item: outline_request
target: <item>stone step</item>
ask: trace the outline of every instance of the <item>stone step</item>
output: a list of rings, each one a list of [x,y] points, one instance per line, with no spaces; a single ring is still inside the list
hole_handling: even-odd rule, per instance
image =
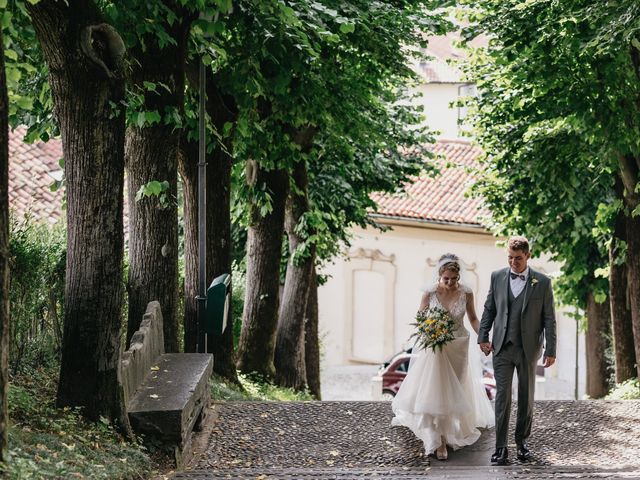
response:
[[[574,467],[471,467],[440,466],[417,469],[413,468],[371,469],[355,469],[335,468],[325,469],[275,468],[262,469],[246,468],[212,470],[195,470],[178,473],[172,478],[176,480],[291,480],[345,480],[365,478],[369,479],[392,480],[456,479],[462,480],[519,479],[523,480],[566,479],[637,479],[640,472],[632,469],[597,469],[590,466]]]

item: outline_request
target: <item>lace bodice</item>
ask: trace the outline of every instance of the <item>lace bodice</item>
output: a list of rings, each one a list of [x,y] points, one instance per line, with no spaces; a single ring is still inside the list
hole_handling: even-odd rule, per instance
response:
[[[471,292],[471,289],[465,285],[460,284],[458,295],[452,305],[443,305],[440,300],[437,293],[437,285],[435,285],[428,290],[429,296],[429,307],[439,307],[449,312],[456,325],[455,334],[456,337],[469,335],[469,331],[465,328],[463,319],[466,312],[466,297],[467,293]]]

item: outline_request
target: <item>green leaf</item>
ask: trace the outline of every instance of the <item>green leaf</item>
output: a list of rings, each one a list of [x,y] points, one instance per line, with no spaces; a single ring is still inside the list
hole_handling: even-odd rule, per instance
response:
[[[146,112],[139,112],[137,115],[135,123],[137,127],[141,128],[144,127],[144,126],[146,122]]]
[[[17,61],[18,57],[18,55],[14,50],[10,49],[6,49],[4,52],[6,58],[7,58],[11,60]],[[0,0],[1,3],[2,0]],[[0,8],[4,8],[2,7],[0,7]]]
[[[355,31],[355,24],[351,23],[344,23],[340,25],[340,30],[341,32],[346,34],[351,33]]]
[[[160,114],[156,111],[148,111],[146,112],[145,113],[145,120],[147,124],[152,125],[155,123],[159,123],[161,119],[161,118]]]

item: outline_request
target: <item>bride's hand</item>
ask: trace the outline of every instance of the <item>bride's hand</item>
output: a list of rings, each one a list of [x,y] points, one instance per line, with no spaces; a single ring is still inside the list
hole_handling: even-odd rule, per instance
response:
[[[493,348],[490,342],[484,342],[479,344],[481,351],[487,356],[490,354],[493,349]]]

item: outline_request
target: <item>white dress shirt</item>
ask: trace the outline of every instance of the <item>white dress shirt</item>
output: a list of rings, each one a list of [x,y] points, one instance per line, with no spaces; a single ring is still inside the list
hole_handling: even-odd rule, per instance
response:
[[[524,290],[529,274],[529,266],[524,271],[517,275],[524,275],[524,280],[519,277],[513,278],[510,276],[510,287],[514,297],[518,297],[519,294]],[[512,273],[517,273],[510,270],[510,274]]]

